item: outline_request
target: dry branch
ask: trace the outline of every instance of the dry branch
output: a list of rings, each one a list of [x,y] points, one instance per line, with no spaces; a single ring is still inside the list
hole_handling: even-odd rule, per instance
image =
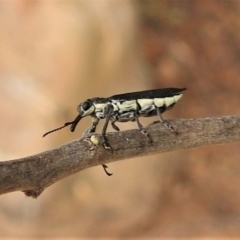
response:
[[[93,166],[125,159],[140,156],[144,156],[164,152],[197,147],[214,144],[221,144],[233,142],[240,140],[240,116],[228,116],[224,117],[195,119],[183,119],[169,120],[170,123],[178,129],[178,136],[172,133],[160,124],[154,124],[146,128],[150,135],[153,141],[152,143],[144,137],[141,134],[137,129],[122,132],[108,133],[107,138],[114,151],[105,150],[102,146],[102,137],[98,134],[91,134],[96,137],[91,139],[98,145],[92,145],[89,138],[81,138],[54,149],[21,159],[0,162],[0,194],[16,191],[23,191],[27,195],[35,198],[39,196],[43,190],[52,184],[79,171]]]

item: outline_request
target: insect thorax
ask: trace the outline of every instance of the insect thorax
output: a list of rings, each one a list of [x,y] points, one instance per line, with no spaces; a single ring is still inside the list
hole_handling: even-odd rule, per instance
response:
[[[95,108],[94,115],[99,119],[104,119],[105,117],[105,109],[107,105],[108,103],[109,105],[109,100],[106,98],[93,98],[92,101]]]

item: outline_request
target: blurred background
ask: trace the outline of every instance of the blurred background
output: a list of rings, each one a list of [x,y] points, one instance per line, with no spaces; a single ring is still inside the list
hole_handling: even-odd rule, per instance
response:
[[[73,134],[67,128],[42,139],[42,134],[76,118],[78,104],[88,98],[97,97],[104,97],[127,92],[168,87],[188,87],[182,99],[171,111],[164,114],[164,118],[196,118],[239,114],[240,88],[240,1],[236,0],[103,0],[60,0],[56,1],[38,0],[0,0],[0,106],[1,112],[0,125],[0,157],[1,161],[25,157],[59,146],[79,137],[90,123],[90,118],[83,119]],[[239,143],[234,143],[168,153],[122,161],[108,165],[109,169],[114,175],[108,178],[100,166],[84,170],[47,188],[37,200],[27,198],[21,191],[0,196],[0,237],[151,237],[240,237],[240,176]],[[136,123],[119,124],[121,130],[136,128]],[[145,125],[156,119],[140,120]]]

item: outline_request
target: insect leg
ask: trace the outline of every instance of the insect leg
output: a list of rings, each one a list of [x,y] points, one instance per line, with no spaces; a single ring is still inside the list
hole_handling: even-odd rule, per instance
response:
[[[99,122],[99,119],[95,117],[92,117],[92,125],[88,128],[87,129],[83,134],[84,136],[90,133],[92,133],[96,131],[96,128]]]
[[[135,116],[135,119],[136,121],[140,132],[151,141],[152,141],[149,134],[143,127],[139,120],[138,116]]]
[[[105,149],[112,150],[112,149],[107,140],[106,136],[106,132],[110,118],[113,111],[113,106],[110,104],[109,104],[105,107],[104,112],[106,120],[104,125],[103,127],[102,134],[104,141],[103,145]]]
[[[106,169],[109,167],[107,165],[103,164],[102,165],[102,166],[105,172],[109,177],[110,175],[111,177],[112,173],[109,173]]]
[[[113,111],[113,106],[110,104],[108,104],[104,110],[104,112],[106,119],[102,132],[102,134],[104,141],[103,145],[105,149],[109,150],[113,150],[112,149],[107,140],[106,136],[106,132],[110,118]],[[102,166],[105,172],[109,177],[110,175],[111,177],[112,173],[110,173],[106,170],[108,167],[107,165],[103,164],[102,165]]]
[[[116,131],[120,131],[119,127],[115,125],[115,121],[112,121],[111,124],[114,130],[115,129]]]
[[[164,124],[162,125],[164,126],[172,132],[176,133],[177,134],[178,133],[173,127],[170,123],[163,119],[159,108],[157,108],[157,113],[159,117],[160,123]]]

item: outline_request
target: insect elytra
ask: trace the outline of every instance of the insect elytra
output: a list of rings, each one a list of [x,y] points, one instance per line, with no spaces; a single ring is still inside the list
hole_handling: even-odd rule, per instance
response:
[[[148,134],[141,124],[139,120],[140,117],[147,117],[158,116],[161,123],[172,132],[176,132],[172,126],[168,122],[162,118],[162,113],[170,109],[180,100],[182,96],[182,92],[186,90],[186,88],[166,88],[162,89],[158,89],[143,91],[127,93],[116,95],[106,98],[99,98],[99,97],[88,99],[80,104],[77,108],[79,114],[73,121],[65,123],[62,127],[52,130],[44,134],[43,137],[53,132],[61,129],[71,125],[69,129],[73,132],[81,119],[87,116],[91,116],[92,122],[89,128],[85,131],[84,135],[95,132],[100,119],[106,119],[104,126],[102,130],[102,134],[104,141],[104,145],[105,149],[111,149],[106,137],[106,132],[109,122],[116,131],[120,131],[119,127],[114,123],[121,122],[136,121],[138,128],[147,138],[150,138]],[[110,175],[106,170],[107,165],[103,165],[105,172]]]

